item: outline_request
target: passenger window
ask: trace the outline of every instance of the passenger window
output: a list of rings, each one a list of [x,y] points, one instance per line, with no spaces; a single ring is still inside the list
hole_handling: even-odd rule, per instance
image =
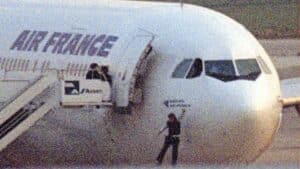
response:
[[[11,59],[9,65],[8,70],[11,71],[13,70],[13,63],[15,59]]]
[[[14,59],[13,66],[12,65],[12,70],[17,70],[16,66],[17,66],[18,59]]]
[[[259,55],[257,58],[257,60],[263,71],[267,74],[271,74],[271,70],[269,69],[267,65],[264,61]]]
[[[26,61],[22,59],[20,60],[21,62],[21,71],[23,71],[25,67],[25,63]]]
[[[256,80],[257,78],[261,73],[261,71],[257,62],[256,59],[244,59],[240,60],[236,60],[236,64],[240,79]]]
[[[41,71],[42,73],[45,72],[46,61],[44,61],[42,62]]]
[[[172,73],[172,77],[175,78],[184,78],[187,73],[187,72],[190,67],[190,64],[191,66],[193,60],[191,59],[185,59],[174,69],[176,70]]]
[[[205,61],[205,69],[206,75],[220,80],[225,82],[230,81],[237,80],[238,77],[236,75],[233,63],[233,61],[229,60],[219,60],[217,61]]]
[[[16,70],[20,71],[20,63],[21,65],[20,59],[17,59],[17,66]]]
[[[33,65],[32,71],[35,72],[37,68],[38,60],[35,60],[34,64]],[[21,63],[20,60],[19,63]],[[20,67],[19,66],[19,68],[20,68]]]
[[[189,79],[195,78],[200,76],[203,70],[202,61],[202,60],[198,58],[196,59],[195,60],[186,78]]]
[[[5,57],[2,61],[1,65],[1,69],[5,69],[6,58],[5,60]]]

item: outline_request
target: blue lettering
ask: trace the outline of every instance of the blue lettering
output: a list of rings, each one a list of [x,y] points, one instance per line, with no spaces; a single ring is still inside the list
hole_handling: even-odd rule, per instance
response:
[[[108,37],[103,44],[100,49],[98,53],[96,54],[99,56],[103,57],[107,57],[109,55],[109,51],[105,50],[107,49],[111,49],[112,48],[114,43],[112,42],[116,42],[118,39],[118,37],[114,36],[108,36]]]
[[[11,47],[10,50],[16,50],[14,49],[21,50],[22,50],[22,46],[23,46],[30,32],[29,30],[24,30],[18,37],[17,39]]]

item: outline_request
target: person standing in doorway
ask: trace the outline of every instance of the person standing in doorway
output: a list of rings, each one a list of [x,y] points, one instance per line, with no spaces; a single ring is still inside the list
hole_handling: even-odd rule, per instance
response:
[[[106,78],[108,82],[110,85],[111,87],[112,85],[112,76],[110,74],[108,66],[103,66],[102,65],[101,70]]]
[[[172,145],[172,165],[176,165],[177,164],[178,150],[180,139],[179,137],[181,132],[181,125],[179,120],[177,120],[176,116],[174,113],[170,113],[168,116],[168,120],[166,126],[160,130],[158,135],[160,135],[164,130],[168,129],[168,134],[165,138],[165,141],[162,149],[159,154],[157,158],[158,165],[161,165],[166,152],[171,145]]]

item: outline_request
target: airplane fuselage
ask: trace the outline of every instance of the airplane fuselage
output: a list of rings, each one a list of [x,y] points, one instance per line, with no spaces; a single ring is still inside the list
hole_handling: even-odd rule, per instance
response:
[[[279,79],[276,71],[269,57],[259,43],[244,27],[227,17],[223,15],[205,8],[185,4],[182,10],[178,4],[141,2],[113,2],[106,4],[91,3],[79,6],[79,2],[72,4],[52,4],[51,7],[45,4],[25,2],[21,7],[15,2],[1,2],[0,7],[2,11],[0,15],[1,24],[0,35],[0,64],[2,79],[7,78],[18,80],[29,80],[45,71],[52,69],[68,71],[74,76],[85,76],[85,73],[72,73],[71,69],[85,69],[89,64],[94,63],[109,65],[113,74],[117,74],[122,61],[128,59],[121,57],[134,37],[143,36],[154,36],[151,46],[154,50],[150,53],[146,69],[141,83],[143,91],[143,103],[132,105],[132,115],[118,114],[107,108],[87,113],[77,109],[60,109],[46,118],[53,119],[59,124],[53,128],[59,130],[58,134],[40,128],[31,130],[27,135],[38,139],[27,139],[35,143],[36,150],[31,150],[42,153],[45,145],[49,146],[47,151],[60,152],[52,146],[57,146],[66,151],[68,155],[72,155],[67,148],[74,149],[83,158],[93,156],[85,149],[90,149],[101,157],[98,162],[104,164],[112,164],[123,163],[132,164],[153,163],[163,143],[164,136],[157,136],[158,131],[165,123],[170,112],[180,116],[183,108],[187,110],[182,121],[182,131],[179,152],[179,162],[184,163],[221,163],[250,162],[257,158],[270,144],[274,135],[280,125],[282,106],[278,100],[280,93]],[[237,75],[234,80],[224,81],[207,75],[208,61],[231,61],[236,72],[238,68],[237,60],[255,59],[259,57],[264,61],[271,73],[264,72],[260,63],[261,73],[253,80],[239,78],[241,74]],[[176,68],[185,59],[200,59],[203,64],[203,69],[200,75],[195,78],[174,78],[172,74]],[[79,140],[82,147],[69,147],[65,138],[75,142]],[[51,158],[55,158],[49,153],[45,154]],[[1,94],[8,95],[1,89]],[[50,139],[45,140],[43,136]]]

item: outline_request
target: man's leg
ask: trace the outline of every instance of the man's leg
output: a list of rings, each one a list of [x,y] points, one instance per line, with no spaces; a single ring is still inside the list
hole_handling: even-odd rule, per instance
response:
[[[172,165],[176,165],[177,163],[178,154],[178,150],[179,142],[180,142],[179,138],[174,138],[174,140],[172,150]]]
[[[165,140],[164,145],[162,149],[157,158],[158,163],[161,164],[165,155],[165,154],[168,149],[170,145],[169,139],[166,137]]]

